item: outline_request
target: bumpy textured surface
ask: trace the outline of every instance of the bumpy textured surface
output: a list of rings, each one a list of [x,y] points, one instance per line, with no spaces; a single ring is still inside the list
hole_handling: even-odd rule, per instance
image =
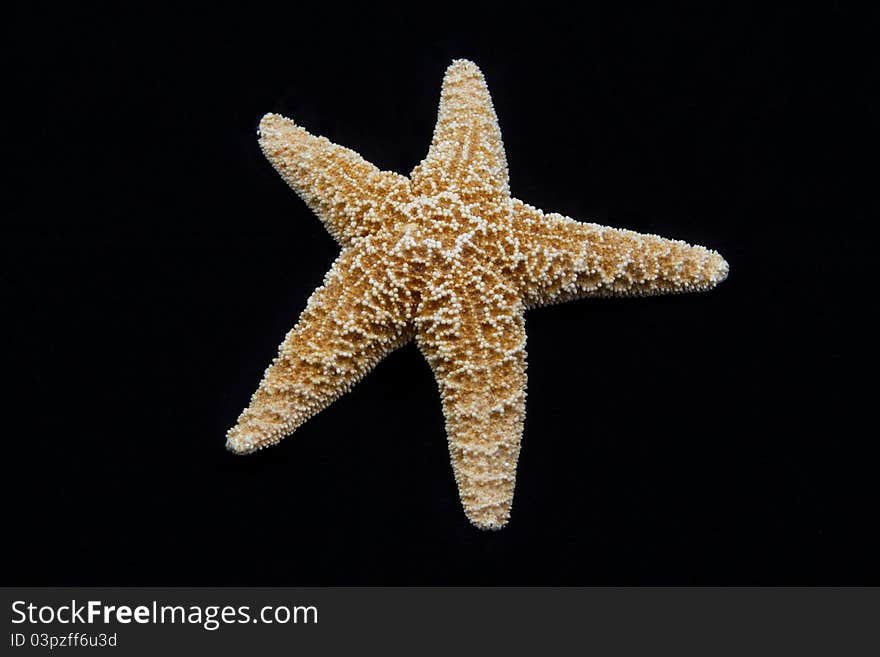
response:
[[[389,353],[414,338],[433,370],[442,397],[451,461],[466,515],[477,528],[496,529],[506,525],[510,513],[522,433],[526,392],[525,309],[583,297],[645,295],[698,291],[713,287],[726,278],[729,266],[717,252],[677,241],[584,223],[538,210],[509,196],[506,159],[496,116],[483,76],[473,63],[459,59],[450,66],[444,79],[438,119],[429,153],[408,177],[379,170],[352,151],[310,134],[287,118],[267,114],[260,123],[260,145],[269,161],[323,222],[343,250],[294,327],[286,337],[251,401],[227,436],[228,449],[244,454],[278,442],[346,391]]]

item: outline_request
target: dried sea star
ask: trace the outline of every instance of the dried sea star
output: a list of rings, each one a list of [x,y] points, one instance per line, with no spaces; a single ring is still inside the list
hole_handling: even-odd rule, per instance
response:
[[[286,336],[250,402],[226,437],[229,450],[246,454],[280,441],[350,388],[389,353],[414,339],[435,374],[442,400],[452,464],[465,514],[477,528],[500,529],[509,519],[523,427],[526,392],[525,309],[579,298],[688,292],[712,288],[727,277],[728,265],[717,252],[678,241],[580,222],[555,214],[547,214],[510,196],[506,158],[497,119],[484,78],[475,64],[459,59],[449,67],[444,78],[437,123],[428,155],[408,177],[380,170],[350,150],[313,135],[287,118],[268,113],[260,122],[260,147],[275,169],[319,217],[343,249],[292,330]]]

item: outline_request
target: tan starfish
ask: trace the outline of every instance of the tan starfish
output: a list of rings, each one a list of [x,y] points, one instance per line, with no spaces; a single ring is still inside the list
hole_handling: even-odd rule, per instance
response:
[[[717,252],[677,241],[579,222],[557,214],[547,214],[510,196],[506,158],[497,119],[484,78],[475,64],[457,59],[445,73],[436,127],[427,157],[407,177],[380,170],[350,150],[313,135],[284,117],[270,113],[260,121],[259,144],[274,168],[319,217],[343,249],[292,330],[286,336],[250,402],[226,437],[229,450],[245,454],[278,442],[349,389],[389,353],[414,339],[435,374],[442,400],[452,464],[465,514],[477,528],[497,529],[508,523],[523,426],[526,392],[525,309],[585,297],[649,295],[705,290],[725,279],[729,266]]]

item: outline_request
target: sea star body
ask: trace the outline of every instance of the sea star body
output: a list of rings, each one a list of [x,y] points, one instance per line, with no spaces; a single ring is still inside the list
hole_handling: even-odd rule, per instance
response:
[[[408,177],[378,169],[354,152],[313,135],[286,118],[270,113],[260,122],[260,147],[278,172],[318,216],[343,249],[322,283],[310,298],[296,326],[286,336],[251,401],[227,436],[228,449],[244,454],[278,442],[349,389],[390,352],[414,339],[435,374],[442,400],[452,466],[466,516],[479,528],[498,529],[509,521],[523,426],[526,392],[525,309],[585,297],[648,295],[705,290],[725,279],[729,266],[717,252],[677,241],[579,222],[556,214],[547,214],[510,196],[506,158],[496,115],[482,74],[472,62],[458,59],[449,67],[444,78],[437,123],[428,155]]]

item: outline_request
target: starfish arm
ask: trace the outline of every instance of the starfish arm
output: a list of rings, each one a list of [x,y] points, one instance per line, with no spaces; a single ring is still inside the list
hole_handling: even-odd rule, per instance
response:
[[[368,237],[363,243],[343,251],[326,276],[323,285],[312,294],[297,324],[286,336],[250,402],[227,435],[227,448],[234,452],[244,454],[277,443],[348,390],[390,352],[412,339],[410,294],[399,286],[392,273],[382,269]]]
[[[476,65],[466,60],[455,60],[447,70],[443,82],[437,121],[428,155],[411,173],[414,190],[421,194],[432,195],[445,191],[454,190],[460,194],[485,195],[506,199],[508,195],[508,173],[506,157],[496,115],[484,77]]]
[[[557,214],[547,214],[518,200],[513,200],[514,227],[519,255],[519,263],[515,272],[519,279],[519,288],[528,307],[536,307],[585,297],[641,296],[700,291],[713,288],[728,276],[728,263],[716,252],[701,246],[692,246],[682,241],[579,222]]]
[[[355,239],[375,233],[384,226],[396,223],[401,217],[400,206],[410,200],[409,183],[408,178],[392,172],[381,171],[352,150],[335,144],[323,137],[314,136],[291,120],[276,114],[267,114],[260,122],[259,141],[262,151],[281,176],[319,218],[337,242],[346,247]]]
[[[523,428],[526,381],[526,338],[522,303],[515,291],[486,269],[478,269],[463,279],[434,286],[423,294],[416,316],[416,340],[434,373],[441,396],[452,465],[465,513],[475,526],[482,529],[500,529],[508,522],[514,491],[516,470]]]

